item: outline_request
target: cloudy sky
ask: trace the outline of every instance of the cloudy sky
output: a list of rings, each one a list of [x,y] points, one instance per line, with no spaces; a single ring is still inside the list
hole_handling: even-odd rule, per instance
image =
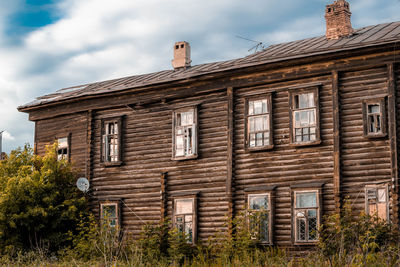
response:
[[[334,0],[280,0],[201,0],[61,0],[0,0],[0,131],[5,130],[3,137],[3,150],[7,152],[27,143],[33,143],[33,123],[28,121],[28,115],[17,111],[17,106],[31,101],[37,96],[49,93],[64,87],[102,80],[152,72],[171,68],[172,46],[175,41],[185,40],[191,43],[193,65],[197,64],[246,56],[255,43],[236,37],[239,36],[262,42],[267,45],[311,37],[324,34],[324,7]],[[400,21],[400,0],[350,0],[353,28],[394,21]]]

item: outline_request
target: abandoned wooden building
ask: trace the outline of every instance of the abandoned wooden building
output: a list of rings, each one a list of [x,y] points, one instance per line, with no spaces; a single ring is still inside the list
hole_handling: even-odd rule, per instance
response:
[[[259,233],[265,244],[302,249],[317,242],[319,236],[314,232],[322,222],[323,215],[337,213],[347,195],[355,210],[378,214],[382,218],[399,224],[399,179],[398,158],[400,150],[400,93],[396,85],[400,80],[400,21],[352,29],[349,4],[344,0],[338,0],[325,8],[326,35],[297,41],[272,45],[261,51],[239,59],[191,66],[189,42],[177,42],[174,47],[173,69],[62,89],[19,107],[20,111],[29,113],[29,119],[35,123],[35,153],[44,154],[46,145],[59,140],[59,157],[69,159],[91,183],[93,211],[100,216],[106,209],[114,215],[113,224],[119,224],[134,234],[138,234],[145,223],[151,223],[168,217],[176,227],[190,234],[193,242],[204,240],[220,231],[226,231],[226,221],[247,209],[251,212],[263,212],[264,223],[253,230]]]

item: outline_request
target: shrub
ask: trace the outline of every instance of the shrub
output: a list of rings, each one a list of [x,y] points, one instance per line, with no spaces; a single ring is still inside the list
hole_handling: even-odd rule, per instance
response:
[[[32,149],[27,145],[22,149],[13,150],[6,159],[0,162],[0,253],[16,254],[16,251],[38,249],[51,252],[57,251],[68,244],[68,232],[75,232],[81,215],[87,216],[87,202],[82,193],[77,190],[75,185],[77,174],[66,160],[57,161],[56,152],[56,144],[48,147],[46,155],[42,157],[33,154]]]

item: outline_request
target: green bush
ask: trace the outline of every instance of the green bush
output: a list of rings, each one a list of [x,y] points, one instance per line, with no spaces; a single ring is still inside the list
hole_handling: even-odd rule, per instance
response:
[[[77,174],[66,160],[57,161],[56,152],[56,144],[48,147],[46,155],[42,157],[33,154],[32,149],[27,145],[22,149],[13,150],[6,159],[0,162],[0,254],[16,255],[18,251],[39,250],[54,252],[65,246],[69,245],[68,232],[75,232],[81,215],[87,216],[87,201],[80,191],[75,186]]]

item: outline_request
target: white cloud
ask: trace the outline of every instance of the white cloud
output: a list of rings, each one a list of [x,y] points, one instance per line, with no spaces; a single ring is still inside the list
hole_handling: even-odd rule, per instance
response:
[[[0,11],[0,130],[7,130],[15,138],[7,140],[3,147],[6,151],[33,140],[33,123],[27,121],[27,114],[17,113],[16,106],[32,101],[34,97],[55,91],[60,88],[95,81],[157,71],[171,68],[172,48],[174,42],[184,40],[191,42],[193,64],[230,59],[248,55],[248,50],[255,44],[234,37],[238,35],[272,44],[323,34],[324,26],[323,14],[325,5],[332,1],[320,0],[299,1],[287,0],[284,5],[280,1],[264,0],[243,1],[239,0],[168,0],[139,0],[135,1],[117,0],[59,0],[57,14],[62,18],[53,24],[40,28],[22,37],[21,44],[9,44],[5,29],[8,23],[7,16],[17,8],[20,0],[8,2]],[[380,1],[368,0],[353,0],[351,4],[356,27],[379,23],[384,19],[400,20],[398,0],[390,0],[383,6]]]
[[[8,131],[4,131],[2,134],[2,138],[5,140],[15,140],[15,137],[11,135]]]

